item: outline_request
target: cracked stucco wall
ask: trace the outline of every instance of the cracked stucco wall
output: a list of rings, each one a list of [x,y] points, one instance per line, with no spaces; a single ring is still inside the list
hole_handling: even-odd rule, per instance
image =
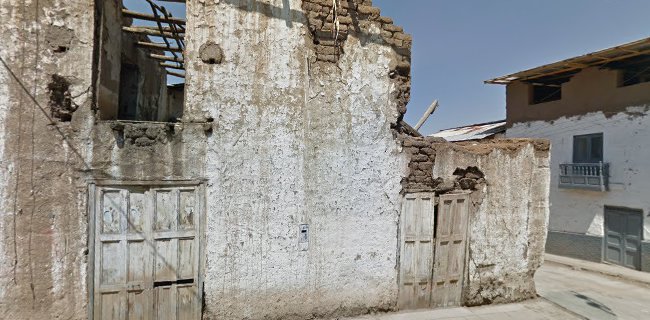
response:
[[[6,319],[82,319],[86,317],[86,213],[85,202],[86,188],[83,180],[89,130],[86,119],[90,115],[93,53],[94,7],[92,1],[23,0],[25,1],[0,1],[0,14],[4,20],[0,28],[0,40],[5,44],[0,49],[0,55],[6,64],[0,65],[0,279],[0,314]],[[80,106],[70,122],[49,121],[51,115],[48,85],[55,77],[61,77],[69,83],[68,91],[73,104]]]
[[[182,122],[171,124],[101,122],[93,111],[94,8],[91,1],[26,0],[19,2],[0,1],[0,12],[8,21],[0,26],[2,41],[21,45],[0,48],[0,53],[19,80],[14,79],[4,67],[0,73],[0,173],[1,208],[0,267],[0,314],[13,319],[85,319],[89,308],[87,271],[87,182],[92,179],[133,180],[201,179],[206,181],[205,318],[286,319],[324,318],[395,309],[397,296],[398,227],[402,182],[409,172],[409,159],[394,131],[408,101],[409,67],[405,52],[409,44],[398,46],[386,42],[386,21],[375,10],[347,36],[336,62],[319,60],[300,0],[197,0],[188,2],[187,67],[187,100]],[[451,174],[456,167],[479,166],[496,186],[488,185],[473,224],[471,248],[477,265],[495,265],[480,270],[471,266],[468,302],[506,302],[498,297],[524,297],[531,293],[531,272],[540,264],[544,235],[538,232],[546,223],[548,204],[537,197],[549,191],[542,184],[533,185],[538,191],[518,187],[530,178],[519,169],[544,181],[544,151],[525,143],[513,154],[508,146],[484,153],[436,150],[434,174]],[[48,119],[48,82],[54,74],[67,79],[74,104],[79,106],[68,123]],[[209,42],[217,43],[223,56],[208,65],[199,56],[200,47]],[[309,224],[309,244],[298,244],[299,225]],[[501,236],[513,244],[513,249],[500,257]],[[495,214],[498,210],[511,218],[505,228]],[[497,230],[493,237],[483,238],[485,228]],[[56,40],[67,34],[64,51]],[[527,204],[522,197],[533,194],[535,200]],[[486,296],[483,288],[490,288],[491,296]],[[507,182],[497,182],[495,175]]]
[[[317,61],[299,1],[195,1],[189,3],[189,28],[195,31],[188,35],[188,90],[186,115],[214,119],[215,131],[208,141],[207,162],[207,267],[205,277],[205,318],[298,319],[354,314],[394,308],[397,295],[397,226],[402,174],[406,171],[406,163],[391,129],[399,115],[394,93],[397,88],[389,75],[399,56],[383,42],[380,23],[369,24],[363,35],[350,34],[344,44],[343,54],[337,63]],[[197,56],[198,49],[211,40],[223,49],[223,63],[205,65]],[[298,245],[299,224],[309,224],[309,248]]]
[[[11,319],[86,319],[88,310],[87,182],[93,179],[138,180],[207,179],[207,224],[206,317],[284,318],[353,314],[394,308],[396,298],[397,232],[400,184],[407,165],[392,130],[404,107],[404,81],[397,83],[390,75],[405,59],[383,40],[381,22],[368,22],[359,37],[352,33],[345,43],[345,53],[337,64],[317,61],[299,1],[191,1],[188,27],[197,31],[188,35],[188,104],[180,124],[120,124],[99,120],[93,110],[93,59],[96,49],[94,5],[91,1],[26,0],[21,2],[0,2],[0,13],[8,19],[0,28],[2,42],[20,44],[1,48],[0,52],[17,79],[3,67],[0,76],[0,156],[1,225],[0,250],[0,314]],[[49,118],[47,83],[54,74],[66,79],[76,109],[68,123]],[[214,39],[224,50],[223,64],[205,64],[196,56],[202,43]],[[309,249],[297,246],[298,225],[310,224]]]
[[[475,305],[514,302],[536,297],[534,278],[535,271],[542,265],[549,214],[549,203],[548,199],[550,178],[549,164],[550,152],[549,142],[542,140],[518,140],[514,139],[475,144],[459,144],[435,145],[436,159],[433,169],[433,177],[449,178],[456,169],[477,166],[485,175],[485,184],[480,185],[480,189],[472,194],[474,212],[470,219],[469,272],[464,291],[464,304]]]

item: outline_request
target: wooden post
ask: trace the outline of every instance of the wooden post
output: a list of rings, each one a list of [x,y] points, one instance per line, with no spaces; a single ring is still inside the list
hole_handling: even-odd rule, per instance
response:
[[[439,105],[438,100],[434,100],[420,120],[418,122],[414,128],[415,130],[419,130],[422,125],[424,124],[431,114],[433,114]]]

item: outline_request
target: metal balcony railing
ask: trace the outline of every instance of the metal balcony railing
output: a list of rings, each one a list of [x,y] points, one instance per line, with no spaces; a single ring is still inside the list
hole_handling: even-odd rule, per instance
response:
[[[602,191],[608,191],[609,168],[609,163],[601,163],[580,163],[560,164],[559,185],[560,188],[575,188]]]

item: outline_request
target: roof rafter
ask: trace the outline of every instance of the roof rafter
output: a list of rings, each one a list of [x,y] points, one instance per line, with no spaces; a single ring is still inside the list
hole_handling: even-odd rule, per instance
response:
[[[138,46],[151,49],[155,49],[164,51],[177,52],[181,52],[184,50],[180,48],[167,46],[165,43],[157,43],[151,42],[139,41],[135,44]]]
[[[185,25],[186,21],[182,19],[170,17],[168,18],[157,17],[153,15],[140,13],[139,12],[131,11],[127,9],[122,9],[123,16],[142,20],[152,21],[156,22],[156,21],[173,24],[177,24],[182,26]]]
[[[611,63],[636,57],[642,55],[650,54],[650,38],[647,38],[610,48],[557,62],[541,66],[509,75],[500,77],[485,81],[485,83],[498,84],[508,84],[514,81],[531,81],[543,77],[544,78],[565,73],[575,72],[590,67],[604,67]]]

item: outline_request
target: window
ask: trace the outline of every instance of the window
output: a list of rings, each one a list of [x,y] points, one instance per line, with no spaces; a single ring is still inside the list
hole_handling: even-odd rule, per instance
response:
[[[597,134],[593,134],[574,136],[573,143],[573,163],[598,163],[603,161],[603,136],[602,132]]]
[[[98,83],[96,95],[98,118],[102,120],[117,120],[175,122],[182,118],[184,99],[185,67],[184,61],[185,37],[185,1],[175,0],[173,4],[169,1],[147,0],[120,0],[116,1],[100,1],[97,30],[100,34],[95,45],[99,47],[97,51],[97,71]]]
[[[629,86],[638,84],[646,82],[650,82],[650,66],[643,67],[626,69],[621,71],[619,87]]]
[[[530,104],[538,104],[553,101],[560,100],[562,97],[562,88],[561,84],[532,84]]]

